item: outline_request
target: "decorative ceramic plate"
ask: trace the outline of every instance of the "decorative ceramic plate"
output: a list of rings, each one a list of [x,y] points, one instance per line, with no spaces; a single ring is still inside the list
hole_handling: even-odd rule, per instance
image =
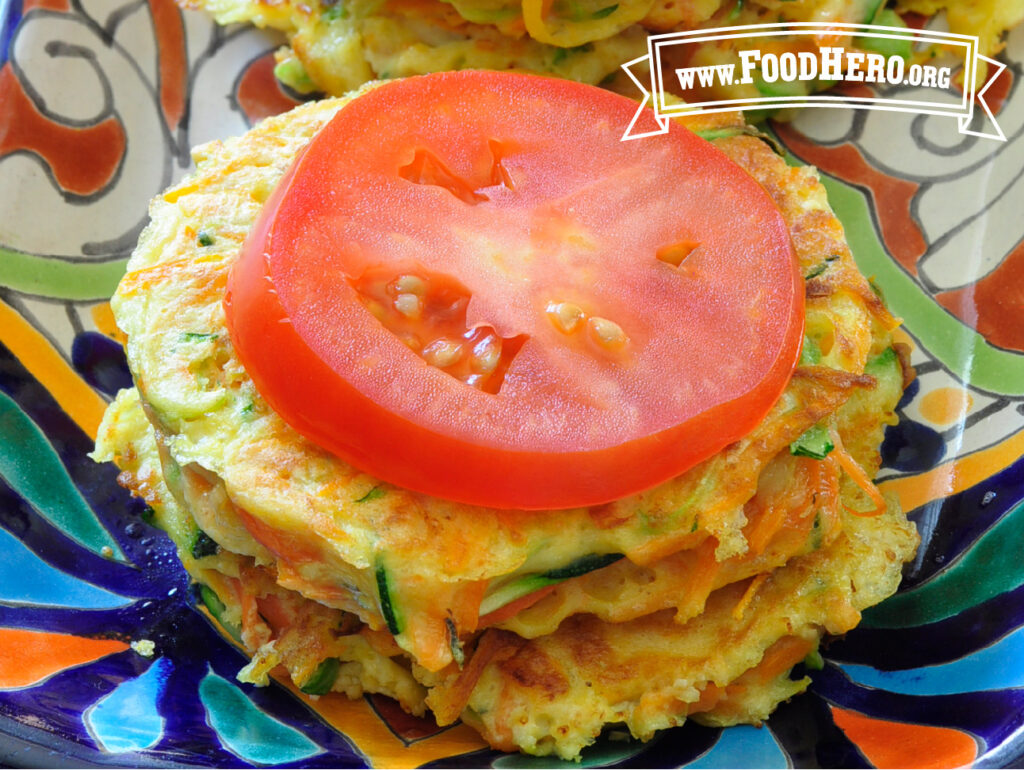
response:
[[[141,518],[142,507],[116,484],[117,470],[86,458],[107,399],[130,382],[107,300],[146,217],[147,200],[188,170],[190,146],[245,130],[252,122],[294,104],[273,82],[271,52],[280,42],[250,29],[215,29],[203,16],[180,13],[171,0],[0,0],[0,720],[0,765],[388,766],[551,766],[554,762],[492,752],[464,725],[445,729],[405,716],[387,699],[308,698],[278,685],[255,690],[233,679],[244,658],[199,611],[167,539]],[[1024,752],[1024,229],[1024,30],[1016,31],[1003,57],[1010,65],[992,88],[1006,142],[960,135],[952,121],[930,115],[810,109],[776,132],[794,156],[821,169],[859,262],[901,317],[918,375],[899,407],[901,423],[886,434],[882,487],[897,494],[924,538],[899,594],[866,614],[863,626],[825,648],[826,664],[806,694],[781,707],[765,726],[717,730],[687,724],[644,745],[610,736],[584,754],[584,765],[721,767],[828,767],[1019,766]]]

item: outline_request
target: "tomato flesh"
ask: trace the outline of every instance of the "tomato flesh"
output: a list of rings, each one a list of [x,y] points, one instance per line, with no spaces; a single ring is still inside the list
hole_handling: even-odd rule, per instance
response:
[[[619,141],[636,108],[630,100],[589,86],[526,75],[465,71],[392,81],[349,102],[309,143],[269,199],[231,272],[225,306],[231,336],[243,364],[270,405],[300,433],[366,472],[408,489],[467,503],[514,509],[555,509],[608,502],[674,477],[751,431],[781,394],[798,357],[803,317],[802,286],[785,221],[765,190],[717,149],[675,124],[665,136]]]

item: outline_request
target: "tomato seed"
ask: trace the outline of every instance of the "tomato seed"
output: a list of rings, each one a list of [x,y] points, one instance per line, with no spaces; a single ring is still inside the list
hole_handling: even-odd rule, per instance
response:
[[[410,319],[416,319],[420,317],[422,309],[422,304],[419,297],[411,293],[398,294],[394,302],[395,307],[398,312]]]
[[[548,304],[546,311],[549,317],[557,328],[564,333],[570,334],[576,331],[584,320],[585,316],[583,309],[573,303],[563,302],[557,303],[553,302]]]
[[[628,339],[621,327],[615,322],[599,317],[590,317],[586,323],[591,336],[601,347],[610,350],[618,350],[625,346]]]
[[[463,354],[463,346],[459,343],[446,338],[439,338],[428,344],[423,350],[423,358],[430,364],[438,368],[446,368],[452,366],[460,360]]]
[[[485,337],[474,346],[471,362],[471,369],[478,374],[484,374],[492,372],[497,366],[501,357],[502,348],[501,339],[492,334]]]
[[[421,298],[426,292],[426,283],[421,277],[414,275],[409,274],[401,276],[394,281],[392,285],[396,294],[411,294]]]

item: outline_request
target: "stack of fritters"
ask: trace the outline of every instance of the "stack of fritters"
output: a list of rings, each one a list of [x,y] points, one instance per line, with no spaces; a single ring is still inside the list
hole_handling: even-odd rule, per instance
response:
[[[1024,0],[750,0],[313,0],[179,0],[184,7],[207,10],[220,24],[244,22],[285,32],[290,46],[278,51],[278,76],[293,89],[306,93],[317,91],[339,96],[375,78],[385,79],[457,69],[523,70],[635,91],[620,70],[621,65],[647,53],[647,35],[669,32],[783,22],[832,22],[905,26],[899,15],[914,13],[930,17],[943,12],[952,32],[980,37],[980,53],[992,56],[1003,48],[1002,33],[1024,20]],[[736,45],[717,39],[691,48],[687,65],[713,65],[736,62]],[[778,94],[770,83],[715,85],[704,96],[739,99]],[[746,47],[781,53],[807,44],[777,39],[742,42]],[[836,34],[821,43],[852,48],[859,44],[851,36]],[[938,51],[912,52],[908,47],[904,55],[930,58]],[[829,83],[794,83],[790,87],[827,88]]]
[[[462,717],[496,747],[573,758],[610,723],[623,723],[640,739],[691,717],[710,724],[755,723],[808,684],[788,671],[815,650],[823,633],[841,634],[858,623],[861,610],[893,593],[918,541],[915,530],[869,481],[879,465],[878,448],[909,373],[890,336],[896,324],[866,280],[858,273],[814,169],[790,167],[734,116],[704,116],[688,122],[761,183],[784,213],[806,283],[806,332],[801,359],[782,397],[753,432],[687,472],[655,488],[602,506],[561,511],[507,511],[468,506],[403,490],[370,477],[302,438],[266,405],[236,356],[226,326],[222,300],[229,271],[264,202],[297,153],[346,100],[314,102],[264,123],[241,138],[208,144],[196,151],[197,172],[154,201],[148,225],[113,301],[137,387],[118,396],[101,428],[96,456],[119,464],[123,483],[151,504],[158,523],[172,536],[207,605],[254,657],[239,678],[262,685],[276,669],[308,693],[387,693],[416,715],[430,709],[442,725]]]

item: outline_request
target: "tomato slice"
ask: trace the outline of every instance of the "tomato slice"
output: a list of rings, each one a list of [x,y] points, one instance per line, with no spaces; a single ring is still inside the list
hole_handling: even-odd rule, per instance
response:
[[[803,293],[789,234],[780,212],[763,188],[715,147],[675,124],[665,136],[619,141],[637,106],[624,97],[573,82],[509,73],[462,71],[392,81],[350,101],[311,141],[269,199],[231,272],[225,304],[229,328],[241,361],[270,405],[300,433],[369,474],[408,489],[471,504],[517,509],[555,509],[608,502],[674,477],[752,430],[780,395],[795,364],[802,335]]]

